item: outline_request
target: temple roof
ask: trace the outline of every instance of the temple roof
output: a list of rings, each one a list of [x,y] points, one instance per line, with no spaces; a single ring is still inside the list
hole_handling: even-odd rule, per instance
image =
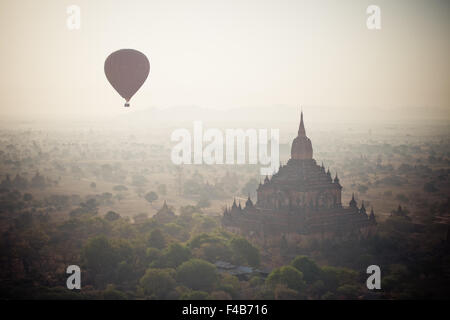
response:
[[[306,160],[302,160],[290,159],[287,164],[280,169],[277,173],[273,175],[270,181],[265,181],[264,185],[259,186],[263,188],[269,186],[277,185],[277,189],[294,189],[299,191],[304,190],[310,190],[320,188],[340,187],[340,184],[335,184],[327,173],[323,171],[321,167],[317,165],[314,159]]]
[[[320,167],[312,157],[313,153],[311,140],[306,135],[303,117],[303,112],[301,112],[300,123],[297,137],[293,141],[291,152],[291,158],[286,165],[280,167],[279,171],[273,175],[271,179],[265,178],[264,183],[260,188],[265,188],[276,185],[278,189],[294,189],[298,191],[326,188],[341,188],[337,177],[334,184],[329,170],[325,171],[324,166]]]
[[[175,213],[169,208],[165,200],[164,203],[161,209],[159,209],[157,213],[154,215],[154,219],[165,223],[174,220],[176,217]]]

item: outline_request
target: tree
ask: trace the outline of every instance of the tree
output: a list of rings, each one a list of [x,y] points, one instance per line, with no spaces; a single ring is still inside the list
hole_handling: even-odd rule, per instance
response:
[[[199,248],[202,244],[207,243],[215,243],[224,241],[220,238],[218,236],[206,233],[202,233],[193,237],[190,241],[188,245],[191,249]]]
[[[127,298],[126,294],[114,288],[116,287],[110,283],[103,292],[103,299],[108,300],[127,300]]]
[[[152,192],[148,192],[145,196],[145,198],[151,205],[152,203],[152,202],[157,200],[158,199],[158,195],[153,191],[150,191]]]
[[[146,185],[148,181],[144,176],[140,175],[134,175],[132,178],[132,182],[130,183],[134,186],[138,187],[142,187]]]
[[[221,273],[218,281],[215,287],[215,289],[224,291],[230,295],[232,299],[238,299],[239,297],[239,291],[241,288],[241,284],[239,280],[236,276],[226,273]]]
[[[330,266],[326,266],[322,268],[322,278],[325,284],[326,291],[334,292],[337,288],[346,284],[350,285],[357,284],[358,278],[358,273],[355,271],[350,269]]]
[[[89,239],[87,243],[83,249],[83,256],[86,263],[87,268],[91,270],[97,274],[106,274],[114,270],[119,260],[117,253],[114,249],[110,242],[105,236],[99,236]]]
[[[118,200],[119,202],[124,199],[125,199],[125,195],[121,193],[118,193],[114,195],[114,198]]]
[[[174,278],[175,272],[173,269],[153,269],[151,268],[146,270],[145,275],[141,278],[139,282],[143,289],[146,294],[158,299],[162,299],[166,298],[170,291],[174,289],[176,285]]]
[[[181,294],[180,300],[206,300],[208,297],[208,293],[203,291],[199,291],[194,290],[183,293],[182,296]]]
[[[126,191],[129,189],[126,186],[122,185],[117,185],[113,187],[113,190],[116,191],[120,192],[121,191]]]
[[[213,291],[209,296],[211,300],[232,300],[232,297],[226,292],[221,290],[219,291]]]
[[[274,292],[274,296],[275,300],[297,300],[301,298],[301,296],[298,292],[298,291],[288,288],[285,284],[280,284],[275,287]]]
[[[28,193],[25,193],[23,196],[23,200],[27,202],[31,201],[33,199],[32,194]]]
[[[161,262],[164,267],[177,267],[187,260],[191,257],[191,253],[189,249],[186,247],[176,242],[175,243],[171,243],[169,247],[168,247],[161,258]]]
[[[259,250],[244,238],[233,238],[230,243],[230,246],[233,251],[235,258],[238,263],[246,262],[250,265],[255,267],[259,266],[260,260],[260,255]]]
[[[147,248],[145,256],[146,261],[149,263],[153,263],[153,262],[157,263],[157,261],[161,258],[162,254],[160,250],[159,249],[150,247],[151,248]]]
[[[335,294],[329,291],[328,291],[323,295],[322,295],[321,299],[324,300],[335,300],[336,298]]]
[[[180,240],[184,241],[188,239],[189,238],[189,234],[186,229],[186,228],[178,224],[173,222],[169,222],[169,223],[164,224],[164,231],[171,236]]]
[[[393,291],[401,291],[405,289],[405,284],[407,284],[410,273],[408,269],[405,265],[399,264],[393,264],[389,266],[388,274],[382,277],[382,281],[381,285],[384,290]]]
[[[352,300],[357,299],[359,291],[359,287],[356,285],[345,284],[341,286],[337,289],[338,296],[339,295],[343,298],[348,300]]]
[[[119,219],[120,217],[121,216],[117,213],[113,211],[108,211],[106,215],[105,214],[105,219],[109,221],[114,221]]]
[[[126,284],[131,282],[137,280],[136,278],[137,272],[136,274],[134,266],[126,261],[123,261],[119,263],[119,264],[116,271],[116,275],[117,283],[122,284]]]
[[[318,279],[319,279],[321,274],[321,270],[314,261],[305,256],[297,256],[291,263],[292,266],[301,272],[302,272],[304,280],[308,283],[312,283]]]
[[[150,246],[154,248],[161,249],[163,249],[166,245],[166,241],[164,236],[161,230],[159,229],[155,229],[150,232],[150,233],[148,241]]]
[[[325,289],[325,285],[323,281],[322,280],[318,280],[309,285],[308,290],[309,295],[313,297],[315,299],[319,298],[324,294],[326,293]]]
[[[232,256],[232,252],[228,245],[223,241],[219,242],[205,243],[203,243],[200,248],[200,251],[197,251],[200,253],[201,257],[208,261],[213,262],[220,260],[227,261],[231,261]]]
[[[80,204],[80,208],[85,212],[88,213],[97,214],[98,210],[98,204],[96,199],[94,198],[90,198],[85,202]]]
[[[435,186],[433,182],[429,182],[424,184],[424,191],[431,193],[433,193],[437,191],[438,190]]]
[[[289,288],[297,291],[298,292],[302,291],[305,287],[305,283],[303,279],[303,274],[295,268],[291,266],[283,266],[272,271],[266,280],[267,284],[275,288],[278,284],[285,285]]]
[[[195,290],[207,290],[213,286],[217,279],[217,272],[216,267],[212,264],[204,260],[198,259],[191,259],[184,262],[177,268],[177,280],[188,287]]]

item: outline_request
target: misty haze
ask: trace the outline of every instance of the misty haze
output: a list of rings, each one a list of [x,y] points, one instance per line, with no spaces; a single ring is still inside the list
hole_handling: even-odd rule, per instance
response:
[[[283,300],[448,299],[450,286],[450,148],[450,5],[444,1],[379,1],[382,28],[374,31],[366,27],[368,1],[101,1],[77,1],[80,11],[80,29],[68,30],[66,4],[57,0],[36,1],[20,0],[0,3],[1,43],[0,176],[0,300],[46,299],[167,300]],[[229,129],[279,129],[278,147],[280,164],[272,175],[261,175],[261,164],[249,164],[246,139],[246,164],[174,164],[171,158],[174,130],[185,128],[194,136],[194,121],[224,133]],[[146,55],[151,67],[140,75],[138,91],[125,98],[105,78],[105,59],[116,49],[135,48]],[[381,288],[369,289],[367,267],[375,265],[381,269]],[[81,288],[68,286],[68,266],[78,266],[81,271]]]

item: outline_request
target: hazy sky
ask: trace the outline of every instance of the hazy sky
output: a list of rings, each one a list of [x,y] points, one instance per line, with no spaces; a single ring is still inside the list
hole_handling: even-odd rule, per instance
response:
[[[256,1],[174,0],[129,0],[123,1],[1,0],[0,5],[1,42],[0,79],[2,100],[0,111],[2,117],[26,118],[67,117],[92,119],[101,116],[129,112],[123,105],[123,100],[108,83],[103,72],[104,59],[112,52],[122,48],[134,48],[146,54],[151,63],[150,77],[130,102],[135,111],[151,107],[194,106],[217,108],[286,105],[325,106],[335,108],[346,106],[362,108],[382,107],[393,111],[413,107],[423,107],[424,112],[444,111],[444,117],[450,115],[450,1],[372,0],[338,1],[260,0]],[[366,9],[371,3],[381,7],[381,31],[368,30],[366,26]],[[68,31],[66,7],[72,3],[81,7],[81,30]]]

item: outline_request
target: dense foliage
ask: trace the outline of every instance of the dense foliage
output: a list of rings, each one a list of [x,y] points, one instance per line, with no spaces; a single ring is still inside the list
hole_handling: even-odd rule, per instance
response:
[[[286,242],[283,250],[275,245],[263,248],[220,228],[219,221],[203,214],[199,207],[182,207],[174,221],[163,224],[148,217],[135,224],[111,211],[101,218],[97,213],[96,204],[91,201],[82,202],[80,212],[65,219],[55,219],[31,209],[39,204],[30,198],[3,192],[2,200],[17,199],[16,206],[29,210],[16,215],[1,236],[1,298],[35,299],[310,299],[409,298],[440,298],[448,296],[449,244],[441,238],[446,231],[433,224],[418,232],[405,212],[393,211],[392,217],[380,224],[376,235],[368,238],[350,238],[346,240],[314,242],[307,246],[298,247]],[[371,264],[381,265],[382,273],[382,290],[373,292],[366,288],[366,267]],[[80,265],[82,272],[82,290],[69,291],[65,286],[67,265]],[[252,272],[236,276],[216,267],[218,260],[239,266],[248,266]],[[281,256],[281,262],[275,262],[275,256]]]

